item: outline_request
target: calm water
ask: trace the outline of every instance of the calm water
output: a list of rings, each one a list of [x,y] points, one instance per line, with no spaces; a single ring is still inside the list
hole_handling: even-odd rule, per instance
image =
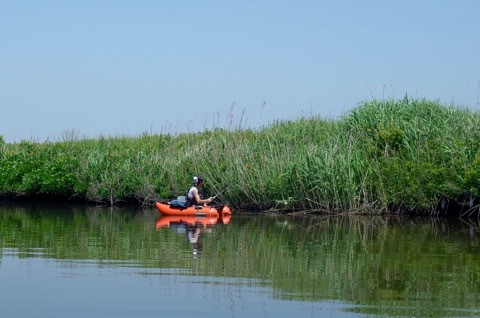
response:
[[[361,217],[306,217],[235,215],[229,220],[197,220],[197,227],[190,220],[161,219],[155,209],[139,210],[120,208],[88,208],[76,206],[43,206],[2,204],[0,208],[0,316],[5,317],[242,317],[372,317],[445,317],[480,316],[480,233],[478,220],[466,221],[455,220]]]

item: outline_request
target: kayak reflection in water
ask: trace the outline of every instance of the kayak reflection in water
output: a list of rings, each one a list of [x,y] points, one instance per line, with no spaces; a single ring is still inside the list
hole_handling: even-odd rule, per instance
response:
[[[196,224],[192,226],[187,224],[186,230],[188,242],[192,244],[193,250],[193,255],[196,256],[202,251],[202,245],[200,241],[201,234],[205,232],[210,232],[213,230],[206,227],[202,224]]]
[[[199,241],[200,236],[201,232],[200,228],[198,226],[195,226],[191,227],[187,227],[187,235],[188,241],[192,244],[193,248],[193,255],[198,255],[198,254],[202,249],[202,245]]]
[[[198,217],[194,216],[162,216],[156,221],[156,229],[167,228],[177,233],[185,235],[189,243],[192,244],[193,254],[196,257],[202,250],[202,245],[200,240],[203,233],[212,233],[216,225],[225,225],[229,223],[231,219],[231,214],[227,214],[220,217],[214,217],[202,216]]]

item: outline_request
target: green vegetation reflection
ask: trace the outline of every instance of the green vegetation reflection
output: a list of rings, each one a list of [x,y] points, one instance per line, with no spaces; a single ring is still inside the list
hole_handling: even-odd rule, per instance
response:
[[[195,257],[192,253],[192,248],[185,235],[168,228],[157,229],[155,225],[159,214],[155,211],[126,212],[118,209],[113,211],[103,208],[52,213],[47,210],[38,209],[32,212],[17,208],[3,210],[0,216],[0,251],[16,249],[19,257],[43,257],[66,260],[87,260],[101,264],[108,262],[148,268],[176,269],[187,275],[242,278],[273,287],[274,297],[285,299],[313,301],[324,300],[337,300],[352,304],[352,311],[373,314],[391,314],[407,316],[474,316],[480,314],[480,259],[479,223],[433,219],[418,220],[374,217],[364,218],[340,217],[293,217],[283,216],[265,217],[235,216],[230,224],[213,227],[200,238],[204,249]]]

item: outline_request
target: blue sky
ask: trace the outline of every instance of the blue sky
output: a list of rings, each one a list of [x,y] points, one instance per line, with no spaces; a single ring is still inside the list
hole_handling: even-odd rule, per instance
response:
[[[328,118],[336,117],[373,98],[402,98],[406,93],[411,97],[432,99],[478,110],[480,106],[480,0],[429,1],[202,1],[172,0],[106,1],[0,0],[0,133],[7,142],[58,140],[74,131],[78,137],[137,135],[144,133],[174,133],[233,126],[256,127],[267,125],[276,120],[295,119],[305,115],[317,115]]]

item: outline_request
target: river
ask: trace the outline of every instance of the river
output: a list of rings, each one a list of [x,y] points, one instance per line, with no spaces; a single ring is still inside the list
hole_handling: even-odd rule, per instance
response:
[[[162,218],[154,208],[117,207],[113,208],[78,205],[1,203],[0,208],[0,315],[4,317],[210,317],[480,317],[480,220],[358,216],[295,216],[236,213],[230,218],[222,220],[183,220]]]

